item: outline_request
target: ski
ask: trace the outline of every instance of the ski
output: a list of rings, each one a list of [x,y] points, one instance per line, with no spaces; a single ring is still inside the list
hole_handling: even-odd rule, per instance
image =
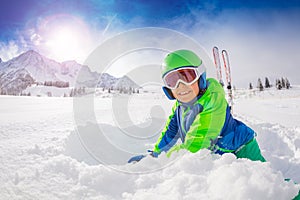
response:
[[[225,74],[226,78],[227,91],[228,97],[228,103],[232,113],[233,101],[232,84],[230,67],[229,58],[228,54],[226,50],[222,50],[222,52],[221,52],[224,65]],[[220,60],[219,51],[218,47],[214,46],[216,47],[213,47],[213,53],[214,61],[216,69],[217,74],[217,78],[220,84],[223,86],[225,85],[222,78],[222,69]]]
[[[222,79],[221,64],[220,60],[218,47],[214,46],[216,47],[213,47],[213,53],[214,61],[216,69],[217,74],[217,78],[219,82],[223,87],[224,85],[224,83]]]
[[[222,56],[224,64],[226,79],[227,88],[228,92],[228,102],[232,113],[233,101],[232,87],[231,72],[230,67],[229,58],[228,54],[226,50],[222,50]]]

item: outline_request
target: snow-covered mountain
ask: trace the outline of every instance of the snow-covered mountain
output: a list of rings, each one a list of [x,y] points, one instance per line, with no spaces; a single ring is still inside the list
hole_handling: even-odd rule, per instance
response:
[[[138,86],[130,79],[128,77],[116,78],[108,74],[101,74],[97,72],[92,72],[88,66],[82,65],[74,61],[67,61],[60,63],[41,55],[37,51],[30,50],[6,62],[0,62],[0,87],[2,91],[6,91],[7,94],[17,94],[21,92],[33,84],[43,84],[47,81],[54,82],[67,82],[69,87],[80,86],[91,87],[95,87],[95,85],[108,88],[115,87],[116,84],[122,83],[124,87],[128,87],[137,88]],[[77,78],[80,71],[80,80]]]
[[[106,73],[102,73],[99,80],[98,85],[98,87],[105,88],[112,88],[116,89],[121,88],[138,88],[140,87],[127,76],[124,76],[120,78],[116,78],[112,76],[111,75]]]

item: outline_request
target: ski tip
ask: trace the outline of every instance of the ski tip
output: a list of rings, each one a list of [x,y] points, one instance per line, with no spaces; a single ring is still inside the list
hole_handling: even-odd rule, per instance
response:
[[[227,51],[226,50],[222,50],[222,54],[225,53],[227,54]]]

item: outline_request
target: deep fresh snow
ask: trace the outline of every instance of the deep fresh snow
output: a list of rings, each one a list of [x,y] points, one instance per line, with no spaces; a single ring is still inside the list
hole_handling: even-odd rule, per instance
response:
[[[128,95],[97,94],[91,103],[88,97],[79,98],[37,97],[26,97],[0,96],[0,199],[144,199],[292,199],[299,191],[300,185],[295,185],[293,181],[300,183],[300,87],[295,86],[291,89],[279,91],[272,89],[261,92],[244,90],[239,90],[235,92],[234,116],[251,126],[258,134],[257,140],[268,163],[254,162],[244,159],[236,160],[233,154],[227,154],[222,157],[210,154],[207,149],[194,154],[183,151],[173,155],[169,159],[163,154],[157,159],[147,157],[137,164],[126,164],[130,156],[143,153],[150,149],[158,137],[172,106],[172,102],[166,99],[162,93],[149,91],[145,93]],[[94,115],[85,112],[90,108],[94,111]],[[290,182],[283,181],[290,177]],[[85,105],[85,100],[90,105]]]

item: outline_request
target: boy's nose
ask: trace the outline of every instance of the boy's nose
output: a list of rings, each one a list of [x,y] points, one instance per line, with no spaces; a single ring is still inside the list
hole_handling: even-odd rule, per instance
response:
[[[185,88],[186,86],[184,83],[180,82],[178,86],[178,88]]]

